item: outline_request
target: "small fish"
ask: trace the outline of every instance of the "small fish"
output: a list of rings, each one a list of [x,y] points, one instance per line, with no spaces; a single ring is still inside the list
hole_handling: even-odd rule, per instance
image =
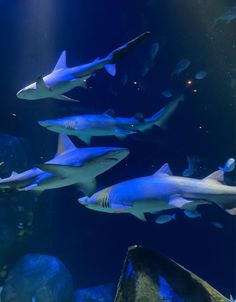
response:
[[[219,229],[222,229],[223,227],[223,225],[219,222],[213,221],[209,222],[214,226]]]
[[[141,72],[141,76],[144,77],[148,74],[151,68],[150,63],[145,63],[145,65],[143,65]]]
[[[200,80],[204,79],[207,75],[208,73],[205,71],[200,71],[196,73],[194,77],[195,79]]]
[[[159,224],[163,224],[171,221],[172,220],[176,220],[176,214],[172,214],[174,215],[162,215],[158,216],[156,220],[154,221]]]
[[[155,60],[156,57],[159,50],[159,44],[160,43],[157,42],[153,43],[150,49],[150,57],[152,61]]]
[[[188,167],[183,171],[182,176],[186,177],[190,177],[191,176],[197,171],[199,162],[200,162],[200,158],[199,160],[196,156],[187,156],[187,161]]]
[[[227,24],[231,23],[235,18],[236,20],[236,5],[232,7],[225,11],[225,13],[218,17],[215,21],[213,25],[213,29],[219,22],[222,22],[226,24]]]
[[[187,217],[192,218],[197,218],[202,216],[201,213],[200,213],[197,211],[184,210],[184,213]]]
[[[183,59],[179,61],[176,66],[174,70],[171,75],[172,77],[174,76],[178,76],[190,66],[191,62],[189,59]]]
[[[121,84],[123,87],[126,86],[127,82],[128,84],[128,76],[129,75],[126,74],[122,75],[121,80]]]
[[[161,93],[163,97],[168,98],[172,97],[173,96],[171,92],[167,90],[163,91]]]
[[[230,172],[232,172],[235,168],[235,159],[233,158],[229,158],[225,164],[224,167],[219,167],[219,169],[225,173]]]

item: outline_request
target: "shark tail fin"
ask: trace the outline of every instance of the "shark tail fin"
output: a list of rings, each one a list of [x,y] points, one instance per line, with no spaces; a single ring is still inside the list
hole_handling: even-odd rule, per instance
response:
[[[149,31],[146,31],[132,40],[126,43],[120,47],[112,51],[107,57],[108,62],[109,64],[113,64],[115,63],[122,58],[131,50],[144,40],[145,40],[150,33]]]
[[[170,117],[171,117],[177,108],[180,102],[184,101],[184,95],[182,94],[176,99],[172,101],[155,114],[150,118],[149,117],[149,121],[152,121],[154,125],[158,126],[163,129],[165,129],[168,121]]]

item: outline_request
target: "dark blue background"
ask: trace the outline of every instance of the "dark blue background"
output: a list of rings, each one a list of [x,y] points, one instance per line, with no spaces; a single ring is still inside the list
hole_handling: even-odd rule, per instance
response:
[[[1,55],[1,71],[0,75],[1,93],[0,130],[5,133],[25,137],[30,140],[35,163],[50,159],[55,152],[57,136],[37,125],[37,121],[45,119],[87,112],[102,112],[113,106],[119,116],[128,116],[141,111],[146,116],[153,114],[168,102],[159,93],[169,87],[182,90],[185,82],[198,70],[206,70],[210,73],[206,79],[193,85],[199,90],[197,94],[186,91],[186,100],[179,108],[169,124],[167,131],[155,130],[151,139],[136,140],[130,137],[122,143],[114,138],[97,138],[92,141],[93,145],[116,145],[129,147],[132,153],[127,159],[103,175],[99,177],[99,187],[104,187],[128,178],[151,174],[165,162],[169,162],[174,174],[180,175],[186,165],[186,155],[194,155],[203,159],[201,172],[197,176],[202,177],[212,172],[229,157],[235,156],[235,96],[230,84],[230,73],[236,66],[236,22],[211,28],[215,18],[224,12],[235,1],[208,0],[190,1],[186,0],[150,1],[64,0],[22,0],[20,1],[0,1]],[[204,218],[196,221],[188,219],[179,211],[177,222],[164,225],[156,225],[151,214],[146,224],[128,215],[112,215],[89,211],[76,202],[79,194],[74,187],[43,193],[36,209],[34,238],[28,250],[49,253],[61,258],[72,273],[77,287],[85,287],[118,280],[120,269],[128,246],[132,244],[142,244],[158,250],[173,258],[206,280],[226,295],[235,292],[235,219],[216,207],[205,207]],[[82,101],[78,104],[68,104],[54,100],[28,101],[19,100],[14,96],[18,90],[34,80],[40,75],[49,73],[53,68],[62,50],[67,49],[69,66],[85,63],[105,54],[146,30],[151,30],[152,36],[119,63],[117,76],[113,78],[102,71],[88,81],[92,89],[77,89],[67,94]],[[155,66],[144,79],[140,76],[141,67],[148,57],[150,46],[157,41],[161,44]],[[177,62],[186,57],[193,61],[189,70],[175,82],[170,83],[170,74]],[[224,223],[224,229],[216,229],[210,223],[211,219]],[[124,88],[121,84],[121,76],[128,74],[129,82]],[[144,89],[138,91],[132,81],[138,81]],[[85,146],[76,139],[72,140],[79,146]]]

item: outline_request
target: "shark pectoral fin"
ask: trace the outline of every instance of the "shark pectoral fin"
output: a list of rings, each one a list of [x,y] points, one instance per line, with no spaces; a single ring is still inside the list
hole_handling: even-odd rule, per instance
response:
[[[39,164],[35,166],[42,170],[56,175],[57,176],[62,177],[60,178],[65,178],[71,175],[71,174],[76,172],[76,168],[77,170],[80,166],[79,165],[75,166],[62,165],[58,164],[50,164],[44,163],[46,164]]]
[[[97,183],[95,178],[94,178],[90,180],[88,180],[85,182],[81,183],[81,182],[77,184],[77,186],[78,190],[83,192],[85,195],[90,196],[95,192],[97,187]]]
[[[38,186],[38,184],[36,183],[34,183],[30,185],[22,188],[18,191],[30,191],[34,189],[34,188]]]
[[[89,145],[90,143],[91,145],[91,136],[76,136],[85,143]]]
[[[187,203],[182,207],[185,209],[191,211],[195,211],[199,205],[202,205],[211,204],[211,202],[204,200],[189,200],[189,203]]]
[[[64,95],[59,95],[57,96],[52,96],[51,98],[64,101],[75,102],[80,102],[80,101],[66,96]]]
[[[49,90],[49,86],[48,88],[46,84],[44,81],[43,77],[41,76],[37,78],[36,83],[36,89],[43,91],[48,90]]]
[[[144,213],[142,212],[130,212],[130,214],[134,216],[140,220],[144,222],[147,222],[147,220]]]
[[[188,200],[184,198],[180,197],[173,197],[172,199],[171,197],[168,203],[170,205],[178,208],[182,208],[186,206],[187,204],[192,203],[194,202],[192,200]]]
[[[234,201],[228,201],[216,202],[216,204],[220,207],[226,211],[224,212],[226,212],[231,215],[236,215],[236,200]]]
[[[107,64],[104,66],[106,70],[111,76],[115,76],[116,74],[116,65],[114,64]]]

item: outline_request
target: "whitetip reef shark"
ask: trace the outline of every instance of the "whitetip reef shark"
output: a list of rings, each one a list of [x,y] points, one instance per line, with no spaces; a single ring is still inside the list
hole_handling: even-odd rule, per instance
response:
[[[0,189],[15,189],[19,191],[42,191],[50,189],[59,188],[75,184],[78,186],[78,189],[88,195],[96,191],[96,176],[106,171],[115,165],[129,154],[129,150],[127,148],[105,147],[83,148],[77,148],[67,136],[61,134],[59,136],[57,153],[53,159],[43,164],[36,165],[36,167],[21,173],[13,172],[11,176],[4,179],[0,179]]]
[[[151,33],[147,31],[120,47],[111,52],[109,55],[102,59],[98,58],[95,60],[93,62],[71,68],[67,67],[66,56],[66,51],[63,51],[56,65],[51,73],[45,76],[40,76],[35,83],[33,83],[22,89],[16,94],[18,98],[28,100],[36,100],[41,99],[50,98],[67,101],[78,101],[63,95],[67,92],[71,90],[76,87],[86,87],[86,80],[92,76],[97,71],[104,67],[110,75],[115,76],[116,72],[116,67],[115,63],[125,55],[138,44],[144,40],[144,39]]]
[[[80,203],[90,209],[110,213],[129,213],[146,222],[145,213],[156,213],[160,211],[176,208],[184,209],[195,210],[198,205],[211,203],[216,204],[221,207],[227,212],[232,215],[236,215],[236,187],[223,184],[224,178],[224,173],[220,169],[202,180],[177,176],[173,176],[168,164],[164,164],[154,175],[128,180],[124,182],[116,184],[95,193],[90,197],[86,196],[78,199]]]
[[[150,129],[154,124],[164,129],[168,120],[176,110],[180,102],[184,100],[184,96],[182,95],[176,99],[172,101],[155,114],[149,118],[145,118],[141,113],[137,113],[137,114],[130,118],[120,117],[115,117],[113,110],[109,110],[99,115],[82,115],[66,117],[53,120],[40,121],[38,122],[41,126],[45,127],[49,130],[60,133],[76,136],[80,139],[87,144],[90,144],[92,136],[109,136],[114,135],[117,137],[122,139],[131,134],[139,132],[144,132]]]

